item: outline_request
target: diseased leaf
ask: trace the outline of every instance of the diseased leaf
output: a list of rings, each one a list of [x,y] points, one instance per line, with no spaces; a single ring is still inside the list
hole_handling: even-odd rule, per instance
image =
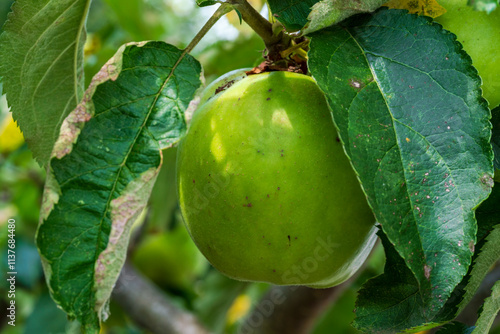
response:
[[[269,5],[275,18],[283,24],[286,29],[290,32],[301,30],[301,34],[305,35],[335,24],[355,14],[366,12],[370,12],[376,9],[388,0],[366,0],[362,1],[356,0],[301,0],[297,1],[293,0],[268,0]]]
[[[414,14],[425,15],[434,18],[439,16],[445,13],[446,9],[439,4],[436,0],[418,0],[414,1],[402,0],[391,0],[383,5],[391,9],[405,9],[409,11],[409,13]]]
[[[149,42],[123,46],[94,78],[81,103],[64,121],[49,166],[37,239],[37,244],[41,255],[47,282],[53,298],[69,316],[81,322],[86,332],[97,332],[101,320],[106,317],[107,301],[124,261],[130,227],[146,204],[161,164],[161,150],[177,142],[186,130],[184,112],[201,83],[200,79],[201,67],[195,59],[172,46],[161,42]]]
[[[401,10],[390,10],[383,8],[372,14],[356,16],[335,27],[323,30],[312,35],[309,65],[311,72],[326,95],[344,147],[359,177],[378,222],[418,282],[417,300],[408,308],[395,302],[404,298],[398,293],[386,295],[385,299],[394,301],[394,308],[371,317],[385,318],[383,328],[375,328],[369,318],[355,320],[357,326],[369,332],[391,328],[395,331],[415,327],[419,321],[432,322],[468,270],[475,244],[477,226],[473,211],[490,193],[493,182],[492,153],[489,141],[491,130],[490,113],[480,91],[480,79],[470,60],[452,34],[445,31],[425,17],[408,14]],[[409,319],[407,324],[396,320],[405,313]],[[358,302],[358,314],[363,314],[364,305]]]
[[[285,28],[290,32],[299,31],[307,22],[307,18],[310,12],[313,5],[321,0],[267,0],[272,13],[277,20],[282,23]]]
[[[308,16],[308,22],[302,31],[303,34],[306,35],[330,26],[338,23],[353,15],[363,13],[374,11],[386,2],[386,0],[366,0],[362,1],[356,0],[323,0],[314,5],[311,12]]]
[[[91,0],[43,0],[37,1],[19,0],[14,3],[11,12],[0,36],[0,76],[3,76],[4,88],[14,118],[18,123],[34,157],[42,166],[48,162],[53,146],[59,135],[59,130],[64,119],[77,105],[83,95],[83,48],[86,36],[85,31],[85,21]]]
[[[490,297],[486,298],[479,318],[477,321],[475,328],[472,332],[472,334],[479,334],[488,333],[497,315],[500,310],[500,281],[497,281],[494,285],[492,289],[492,293]]]
[[[468,5],[473,7],[475,10],[480,11],[484,11],[488,13],[490,13],[494,10],[499,6],[499,1],[497,0],[468,0]]]

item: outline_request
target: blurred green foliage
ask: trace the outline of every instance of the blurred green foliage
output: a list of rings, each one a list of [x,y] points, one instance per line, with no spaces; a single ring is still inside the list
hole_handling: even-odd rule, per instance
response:
[[[117,0],[95,0],[92,4],[87,22],[88,38],[86,49],[85,68],[86,82],[89,83],[92,77],[122,44],[133,41],[156,40],[162,40],[181,48],[187,45],[215,10],[213,7],[197,8],[194,1],[172,0],[129,0],[125,2]],[[193,51],[193,55],[202,62],[205,76],[208,82],[232,69],[243,67],[252,67],[259,59],[264,48],[264,44],[257,35],[248,33],[248,28],[233,26],[224,18],[216,24]]]

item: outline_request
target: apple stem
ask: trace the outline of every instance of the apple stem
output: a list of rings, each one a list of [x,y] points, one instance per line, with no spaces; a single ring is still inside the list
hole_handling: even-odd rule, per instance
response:
[[[215,24],[220,18],[234,9],[234,6],[228,3],[222,3],[220,7],[218,8],[192,40],[189,44],[183,51],[183,55],[190,53],[199,42],[206,34]]]
[[[231,0],[230,2],[234,7],[234,9],[238,10],[241,14],[242,19],[262,38],[267,48],[279,42],[281,38],[281,32],[278,34],[273,34],[272,24],[267,20],[258,12],[245,0]]]

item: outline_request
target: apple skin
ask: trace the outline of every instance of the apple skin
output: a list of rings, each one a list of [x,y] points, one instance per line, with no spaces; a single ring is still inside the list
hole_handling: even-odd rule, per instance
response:
[[[178,225],[171,231],[164,232],[159,234],[147,235],[145,239],[139,244],[132,257],[133,262],[140,271],[159,286],[163,288],[172,288],[183,289],[189,286],[193,282],[194,278],[202,273],[208,264],[193,243],[185,229],[182,225]]]
[[[188,133],[180,144],[177,159],[177,182],[179,201],[185,224],[193,240],[212,265],[226,275],[238,280],[267,282],[279,285],[305,285],[317,288],[329,287],[342,283],[356,272],[368,256],[376,240],[373,214],[337,135],[325,97],[311,77],[289,72],[272,72],[248,76],[202,104],[195,113]]]
[[[452,32],[457,36],[457,40],[463,45],[465,51],[471,56],[473,63],[483,80],[483,96],[488,100],[490,108],[494,108],[500,104],[500,7],[489,14],[473,10],[467,3],[468,0],[440,0],[439,3],[448,11],[434,20],[439,23],[446,29]]]
[[[247,77],[246,72],[251,71],[251,68],[242,68],[244,69],[239,69],[231,71],[219,77],[208,85],[203,91],[201,95],[199,104],[201,105],[207,102],[211,98],[225,90],[224,88],[229,86],[234,83]]]

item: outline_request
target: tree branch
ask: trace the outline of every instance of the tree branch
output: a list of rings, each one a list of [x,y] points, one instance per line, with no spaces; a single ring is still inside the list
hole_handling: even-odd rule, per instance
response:
[[[207,334],[209,333],[198,321],[195,316],[188,312],[179,308],[173,304],[165,297],[164,293],[135,270],[127,261],[122,270],[112,294],[112,298],[120,304],[123,309],[136,323],[154,334]]]
[[[232,0],[230,2],[236,10],[238,10],[241,14],[242,19],[263,39],[267,47],[280,41],[281,35],[273,35],[272,24],[258,13],[246,0]]]
[[[290,37],[286,35],[281,31],[275,34],[271,23],[261,15],[245,0],[230,0],[228,3],[232,5],[234,9],[239,11],[243,20],[261,37],[264,42],[269,55],[272,60],[280,60],[280,51],[285,50],[290,45],[291,39]]]
[[[357,273],[347,281],[335,287],[324,289],[314,289],[305,287],[291,286],[276,286],[272,287],[246,319],[245,323],[241,327],[239,333],[244,334],[306,334],[311,332],[315,325],[318,319],[331,304],[340,297],[343,291],[351,285],[358,275]]]

